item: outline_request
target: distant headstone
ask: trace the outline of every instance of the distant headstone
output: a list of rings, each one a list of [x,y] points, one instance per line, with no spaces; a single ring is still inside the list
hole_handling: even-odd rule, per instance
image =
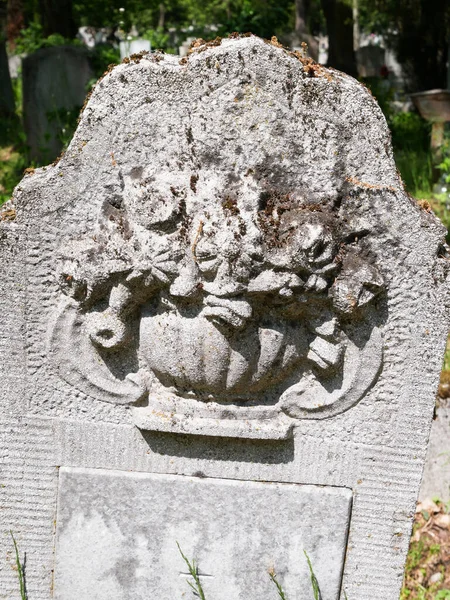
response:
[[[207,598],[265,600],[276,597],[274,574],[290,600],[312,596],[306,550],[325,600],[397,600],[425,455],[449,320],[448,262],[444,227],[406,194],[396,169],[385,119],[371,94],[354,79],[268,41],[235,34],[230,40],[194,41],[187,57],[140,55],[113,69],[95,87],[70,146],[59,163],[24,177],[1,220],[0,433],[2,456],[0,589],[9,599],[18,597],[10,529],[27,558],[27,588],[33,600],[72,600],[132,600],[190,598],[192,580],[176,543],[190,560],[196,559]]]
[[[385,65],[385,50],[383,47],[375,45],[368,45],[360,47],[356,50],[356,54],[358,70],[359,77],[380,77],[382,67]]]
[[[42,163],[49,162],[55,159],[61,151],[65,136],[69,137],[67,130],[77,118],[77,114],[84,102],[88,90],[87,86],[93,76],[86,49],[71,46],[60,46],[40,49],[22,60],[23,90],[23,109],[24,123],[30,159]]]
[[[120,55],[122,60],[127,57],[142,52],[151,52],[151,44],[149,40],[143,39],[135,39],[133,40],[124,40],[120,42]]]
[[[23,56],[19,55],[12,55],[8,57],[8,62],[10,75],[11,79],[15,79],[18,78],[21,73],[21,71]]]
[[[440,404],[442,405],[436,407],[435,417],[432,424],[430,437],[425,466],[423,479],[421,485],[419,497],[422,501],[431,498],[440,498],[443,502],[448,502],[450,498],[450,407],[448,399],[441,399]]]
[[[179,47],[179,56],[182,58],[186,57],[190,48],[191,44],[195,41],[195,37],[188,37]]]

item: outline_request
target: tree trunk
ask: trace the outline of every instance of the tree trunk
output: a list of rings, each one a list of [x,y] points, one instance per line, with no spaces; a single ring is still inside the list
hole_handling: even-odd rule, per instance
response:
[[[73,16],[73,11],[72,0],[40,0],[40,5],[42,22],[44,35],[47,36],[54,34],[59,34],[68,39],[74,38],[77,32],[77,28]]]
[[[165,22],[165,18],[166,10],[164,3],[160,3],[159,6],[159,13],[158,28],[160,29],[164,29]]]
[[[308,17],[310,5],[310,0],[295,0],[295,34],[289,43],[295,46],[306,43],[308,47],[308,53],[314,60],[318,60],[319,50],[318,42],[309,32]]]
[[[11,48],[14,48],[15,40],[18,36],[24,25],[24,19],[23,0],[8,0],[7,5],[7,20],[6,33],[8,42]]]
[[[343,0],[321,0],[322,7],[326,21],[329,42],[328,65],[355,77],[357,76],[357,71],[355,54],[353,44],[353,27],[352,6]]]
[[[8,62],[8,58],[6,50],[6,42],[1,32],[0,33],[0,87],[1,91],[0,96],[0,117],[9,118],[13,116],[15,111],[15,104],[13,91]]]
[[[306,13],[305,0],[295,0],[295,33],[299,36],[307,32],[306,17]]]
[[[360,38],[359,17],[359,6],[358,4],[359,0],[353,0],[353,44],[355,52],[359,49],[360,45]]]
[[[0,117],[8,119],[14,116],[15,110],[15,105],[11,79],[9,69],[8,58],[6,50],[6,41],[5,37],[6,21],[7,14],[6,9],[6,3],[0,1],[0,91]]]

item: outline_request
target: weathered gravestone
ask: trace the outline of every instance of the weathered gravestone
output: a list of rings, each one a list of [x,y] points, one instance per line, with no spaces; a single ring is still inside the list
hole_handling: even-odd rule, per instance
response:
[[[289,600],[313,599],[304,550],[309,554],[325,600],[393,600],[398,597],[430,426],[448,322],[447,258],[443,244],[445,231],[432,214],[406,195],[396,170],[385,119],[369,92],[353,79],[254,36],[197,45],[186,59],[151,54],[116,67],[97,84],[69,149],[58,164],[27,176],[15,191],[16,220],[10,208],[1,229],[1,390],[2,452],[0,598],[18,598],[10,529],[27,557],[26,575],[30,600],[120,600],[193,598],[177,541],[187,557],[198,559],[207,600],[268,600],[278,595],[268,573],[274,568]]]
[[[77,112],[83,104],[87,91],[88,82],[93,76],[86,49],[73,46],[59,46],[43,48],[25,57],[22,62],[23,78],[23,103],[24,123],[30,159],[41,163],[54,160],[60,153]]]

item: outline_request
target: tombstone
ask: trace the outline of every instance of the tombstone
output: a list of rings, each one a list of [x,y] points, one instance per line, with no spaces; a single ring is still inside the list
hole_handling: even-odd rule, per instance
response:
[[[444,399],[440,398],[437,405],[434,418],[430,433],[430,437],[424,471],[423,479],[421,485],[419,497],[421,501],[432,498],[438,498],[447,503],[450,497],[450,408],[448,398]]]
[[[194,598],[189,572],[177,544],[188,560],[196,560],[206,599],[275,599],[274,574],[290,600],[313,598],[306,551],[325,600],[398,599],[448,327],[448,265],[442,224],[407,195],[396,170],[386,121],[371,94],[354,79],[257,37],[237,37],[195,46],[186,59],[160,55],[139,56],[113,69],[96,85],[68,150],[58,163],[25,176],[1,221],[1,436],[2,452],[0,588],[9,599],[19,598],[11,530],[26,561],[27,594],[34,600],[122,600]]]
[[[52,161],[60,154],[64,141],[64,136],[70,138],[70,130],[85,100],[88,90],[88,83],[93,77],[86,50],[75,46],[59,46],[40,49],[34,53],[25,57],[22,62],[23,82],[23,109],[24,123],[30,160],[43,164]]]
[[[136,54],[143,52],[151,52],[151,44],[149,40],[143,39],[135,39],[133,40],[124,40],[120,42],[120,55],[122,60],[127,57]]]
[[[358,68],[358,73],[360,77],[380,77],[381,69],[385,63],[385,50],[382,46],[368,44],[370,45],[359,47],[356,51],[356,56]]]
[[[191,37],[187,37],[178,48],[180,57],[183,58],[187,56],[191,45],[195,40],[197,38]]]
[[[9,71],[11,79],[16,79],[20,76],[21,72],[22,66],[23,55],[12,55],[8,57],[8,61]]]

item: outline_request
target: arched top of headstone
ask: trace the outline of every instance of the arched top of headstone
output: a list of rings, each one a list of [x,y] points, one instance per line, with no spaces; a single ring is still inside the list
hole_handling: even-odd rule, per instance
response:
[[[186,59],[150,53],[131,57],[100,79],[82,114],[75,136],[60,162],[25,179],[15,193],[21,220],[32,213],[48,222],[52,251],[48,258],[53,284],[53,302],[59,306],[49,317],[47,354],[53,375],[96,402],[134,405],[134,422],[141,428],[225,436],[285,438],[299,419],[329,419],[357,405],[376,381],[383,366],[382,330],[388,316],[387,297],[397,284],[385,264],[387,254],[417,252],[435,259],[444,234],[434,217],[419,208],[405,193],[394,164],[388,128],[381,111],[367,89],[349,76],[323,67],[297,53],[253,36],[194,43]]]

